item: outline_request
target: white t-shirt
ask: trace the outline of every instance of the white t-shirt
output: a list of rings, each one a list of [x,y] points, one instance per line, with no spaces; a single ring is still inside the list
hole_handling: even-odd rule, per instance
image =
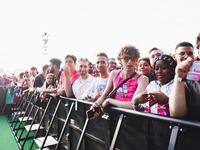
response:
[[[175,80],[172,80],[168,83],[164,85],[161,85],[160,81],[156,80],[155,80],[151,82],[150,82],[146,89],[147,92],[152,92],[159,91],[163,93],[167,96],[170,97],[171,92],[174,81]],[[158,114],[157,110],[156,105],[153,105],[151,108],[150,106],[151,112],[152,113]],[[142,104],[143,107],[146,107],[148,105],[148,101],[147,103]]]
[[[89,77],[83,82],[81,82],[81,77],[80,77],[76,80],[72,86],[73,93],[76,99],[77,99],[81,100],[82,98],[83,93],[87,92],[86,91],[94,81],[95,79],[93,76],[89,75]]]
[[[86,92],[92,93],[96,93],[97,95],[97,93],[101,95],[102,95],[102,94],[104,91],[107,85],[108,77],[106,78],[97,77],[95,80],[95,83],[94,81],[92,85],[91,83],[91,87],[87,90],[90,90]]]

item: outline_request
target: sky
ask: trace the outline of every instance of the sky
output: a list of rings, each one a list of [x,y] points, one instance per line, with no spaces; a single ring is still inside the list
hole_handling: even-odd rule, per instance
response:
[[[73,54],[78,58],[82,57],[87,58],[94,63],[96,54],[100,52],[105,52],[110,57],[116,58],[117,54],[121,47],[130,44],[135,46],[140,50],[141,56],[147,56],[150,49],[156,46],[167,54],[174,53],[174,49],[177,44],[183,41],[187,41],[192,43],[196,48],[196,38],[200,31],[200,21],[199,16],[200,4],[200,0],[59,0],[55,1],[47,0],[36,0],[32,1],[22,0],[8,0],[0,2],[0,16],[1,20],[0,31],[0,76],[4,73],[10,74],[13,72],[17,75],[21,72],[31,68],[33,66],[37,67],[40,73],[43,65],[48,64],[51,58],[59,58],[63,62],[66,54]],[[45,31],[49,34],[49,39],[47,43],[48,48],[46,50],[48,54],[44,55],[43,41],[42,36]],[[65,65],[62,63],[61,66]]]

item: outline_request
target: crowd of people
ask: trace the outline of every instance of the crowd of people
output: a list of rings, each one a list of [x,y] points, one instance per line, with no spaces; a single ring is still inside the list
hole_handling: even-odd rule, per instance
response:
[[[10,85],[16,87],[16,93],[22,92],[24,93],[32,91],[35,92],[39,92],[41,100],[44,101],[47,94],[60,95],[67,97],[94,102],[90,109],[95,112],[94,119],[100,114],[94,111],[96,107],[100,107],[104,109],[109,105],[151,113],[167,116],[177,117],[181,117],[189,120],[200,121],[200,100],[198,100],[200,96],[200,81],[186,80],[187,74],[194,61],[200,61],[200,34],[197,36],[196,47],[199,51],[198,56],[194,59],[194,48],[192,44],[188,42],[182,42],[176,45],[174,56],[165,55],[161,49],[155,47],[150,50],[148,56],[140,58],[140,51],[135,46],[127,45],[121,48],[117,57],[120,65],[117,65],[117,61],[113,58],[108,58],[107,54],[103,52],[98,53],[96,56],[96,63],[92,64],[87,58],[81,58],[77,59],[75,55],[66,55],[63,68],[60,67],[62,62],[60,59],[52,58],[49,63],[44,65],[40,74],[38,74],[38,69],[34,67],[20,74],[18,78],[13,75],[12,79],[12,83],[7,79],[5,74],[0,81],[0,85]],[[179,139],[180,145],[180,149],[186,149],[197,146],[200,135],[199,129],[193,130],[189,128],[184,128],[182,134],[184,135]],[[191,138],[192,138],[187,146],[184,142]],[[115,90],[114,96],[110,96],[110,93]],[[16,97],[13,97],[13,103],[17,102]]]

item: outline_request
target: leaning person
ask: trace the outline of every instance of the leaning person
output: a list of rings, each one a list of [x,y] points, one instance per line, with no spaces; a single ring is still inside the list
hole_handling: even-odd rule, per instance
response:
[[[102,105],[103,108],[110,104],[119,107],[125,108],[132,109],[132,101],[133,97],[145,91],[146,87],[148,84],[148,78],[145,76],[138,74],[135,70],[137,63],[137,61],[140,56],[139,50],[133,46],[129,45],[122,47],[118,55],[118,58],[121,63],[123,67],[123,70],[113,70],[109,76],[108,81],[108,83],[105,90],[102,95],[91,107],[91,108],[94,112],[94,108],[98,107],[98,106]],[[107,98],[110,92],[114,89],[127,78],[132,75],[133,77],[121,86],[116,92],[114,98]],[[95,117],[94,118],[98,116],[98,113],[95,113]]]

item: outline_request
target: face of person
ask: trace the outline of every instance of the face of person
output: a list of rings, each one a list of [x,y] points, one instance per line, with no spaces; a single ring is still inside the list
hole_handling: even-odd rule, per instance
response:
[[[176,55],[175,53],[174,58],[177,62],[177,64],[187,59],[189,56],[193,58],[194,60],[193,49],[194,48],[187,46],[186,47],[184,46],[182,47],[178,47],[176,50]]]
[[[92,73],[93,77],[99,77],[100,75],[99,71],[95,68],[94,67],[93,74]]]
[[[103,56],[98,56],[97,59],[96,66],[100,74],[101,73],[106,73],[109,65],[107,58]]]
[[[52,82],[52,75],[47,75],[46,80],[47,84],[49,84],[49,86]]]
[[[88,74],[88,68],[89,70],[88,63],[87,61],[80,61],[78,64],[78,71],[81,76],[84,76]]]
[[[113,71],[111,70],[116,70],[117,68],[117,64],[115,60],[114,59],[110,59],[109,62],[109,72]]]
[[[200,50],[200,41],[197,43],[199,47],[198,50]]]
[[[129,54],[124,54],[124,56],[120,59],[122,60],[120,60],[124,70],[130,71],[134,71],[137,63],[137,59],[133,56],[127,55]]]
[[[54,73],[54,64],[51,62],[49,66],[49,71],[50,73]]]
[[[35,69],[33,70],[31,70],[32,77],[33,75],[35,77],[37,74],[37,70]]]
[[[7,75],[5,73],[3,76],[3,79],[6,79],[7,77]]]
[[[91,74],[93,73],[93,64],[90,64],[89,67],[88,73]]]
[[[148,62],[144,60],[140,60],[138,67],[138,70],[140,74],[148,76],[150,75],[152,69],[151,68],[151,67]]]
[[[160,81],[162,85],[166,84],[171,81],[171,80],[173,77],[171,76],[175,74],[172,74],[172,69],[170,69],[170,67],[162,60],[158,60],[155,65],[155,68],[154,69],[156,78]]]
[[[159,50],[154,50],[150,53],[149,57],[150,61],[150,63],[153,69],[155,61],[157,60],[159,56],[163,55],[163,53]]]
[[[31,75],[31,73],[29,71],[25,71],[25,75],[28,79]]]
[[[72,58],[70,57],[69,57],[65,59],[65,64],[69,66],[70,68],[70,70],[75,70],[76,64]]]

